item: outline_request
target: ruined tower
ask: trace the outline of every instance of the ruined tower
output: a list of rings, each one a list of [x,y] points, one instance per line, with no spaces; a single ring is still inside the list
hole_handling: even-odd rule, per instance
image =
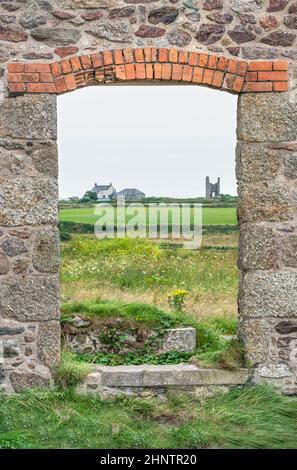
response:
[[[206,178],[206,198],[218,197],[220,194],[220,178],[219,176],[216,183],[210,183],[210,180],[208,175]]]

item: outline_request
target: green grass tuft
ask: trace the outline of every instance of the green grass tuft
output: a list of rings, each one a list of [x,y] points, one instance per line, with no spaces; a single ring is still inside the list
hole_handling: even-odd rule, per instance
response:
[[[196,363],[204,367],[215,368],[220,368],[232,370],[235,370],[245,366],[244,352],[244,348],[242,344],[236,339],[229,341],[221,340],[216,347],[207,349],[206,347],[202,352],[198,349],[196,354],[191,358],[191,362],[195,364]]]
[[[59,364],[55,372],[55,382],[61,387],[65,389],[74,387],[84,380],[87,375],[92,371],[92,366],[86,363],[78,362],[74,353],[64,350],[61,355],[61,359]]]

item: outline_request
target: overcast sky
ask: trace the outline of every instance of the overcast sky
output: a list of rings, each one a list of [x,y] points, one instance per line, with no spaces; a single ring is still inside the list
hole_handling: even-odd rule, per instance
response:
[[[235,168],[236,108],[237,99],[235,95],[197,86],[96,86],[66,94],[58,98],[58,131],[60,178],[60,197],[81,196],[96,183],[101,184],[113,183],[117,191],[126,188],[136,187],[150,196],[193,197],[205,194],[205,176],[210,176],[212,183],[221,176],[221,193],[236,194]]]

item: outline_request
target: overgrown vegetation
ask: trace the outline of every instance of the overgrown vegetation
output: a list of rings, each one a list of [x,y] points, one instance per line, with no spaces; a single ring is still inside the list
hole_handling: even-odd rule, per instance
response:
[[[241,346],[237,340],[229,341],[224,339],[223,335],[236,335],[236,319],[228,317],[211,318],[198,321],[185,312],[166,312],[154,306],[140,303],[126,303],[118,301],[103,301],[97,298],[97,301],[76,302],[62,305],[62,322],[66,325],[78,313],[81,318],[92,320],[92,329],[95,325],[100,326],[101,334],[99,340],[108,345],[106,353],[86,354],[77,355],[77,360],[107,365],[136,364],[171,364],[190,361],[200,366],[213,367],[223,367],[229,369],[236,369],[243,366],[243,354]],[[191,326],[197,330],[197,350],[194,354],[182,353],[156,353],[163,334],[167,328]],[[135,332],[141,333],[142,340],[138,345],[137,350],[119,354],[127,334],[135,334]],[[148,330],[154,330],[154,336],[148,336]]]
[[[174,290],[185,290],[189,292],[185,301],[185,310],[197,317],[222,316],[235,314],[237,310],[236,300],[238,281],[238,270],[236,266],[237,250],[228,251],[188,250],[181,248],[172,249],[149,241],[124,239],[98,240],[91,236],[84,235],[75,236],[69,241],[62,244],[61,251],[62,264],[61,269],[62,292],[64,300],[86,300],[100,297],[109,299],[120,298],[129,302],[138,300],[144,303],[158,305],[168,310],[167,295]],[[208,236],[207,241],[208,245],[222,246],[222,234]],[[237,243],[237,233],[224,236],[234,245]]]
[[[151,398],[127,398],[104,402],[94,396],[77,396],[70,390],[32,391],[16,395],[0,395],[0,449],[45,448],[95,448],[103,449],[148,448],[218,448],[293,449],[297,447],[297,399],[281,396],[267,386],[236,389],[226,394],[205,400],[181,395],[169,395],[166,401]]]
[[[114,366],[123,365],[141,365],[145,364],[156,365],[166,365],[183,363],[187,363],[192,356],[190,353],[180,352],[170,352],[158,354],[153,352],[149,353],[145,347],[143,351],[132,352],[123,354],[107,353],[83,354],[76,354],[76,360],[80,363],[90,363],[100,365]]]
[[[81,238],[78,237],[69,242],[67,246],[62,248],[62,281],[67,282],[82,280],[87,281],[99,281],[101,285],[106,284],[114,285],[120,288],[129,289],[140,289],[144,290],[163,287],[167,289],[172,288],[180,288],[184,286],[189,290],[196,287],[200,291],[208,290],[212,291],[232,289],[237,280],[237,271],[234,265],[230,272],[228,269],[237,255],[221,253],[207,253],[203,251],[186,253],[182,250],[163,250],[153,244],[146,242],[136,244],[129,240],[107,240],[99,243],[97,240]],[[221,264],[221,269],[217,270],[217,263]]]

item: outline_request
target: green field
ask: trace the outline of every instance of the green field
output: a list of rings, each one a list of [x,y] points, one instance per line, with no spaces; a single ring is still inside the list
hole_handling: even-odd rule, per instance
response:
[[[202,223],[205,225],[219,225],[223,224],[228,225],[237,224],[236,213],[236,208],[231,208],[203,208],[202,217]],[[60,221],[67,222],[73,222],[81,224],[89,224],[94,225],[97,220],[98,220],[99,216],[94,214],[94,208],[81,208],[61,209],[59,215]],[[172,221],[172,214],[169,213],[169,223],[173,222]],[[192,209],[191,218],[191,224],[193,221],[193,211]],[[126,217],[126,222],[128,221],[130,217]],[[145,211],[148,211],[147,207]]]

